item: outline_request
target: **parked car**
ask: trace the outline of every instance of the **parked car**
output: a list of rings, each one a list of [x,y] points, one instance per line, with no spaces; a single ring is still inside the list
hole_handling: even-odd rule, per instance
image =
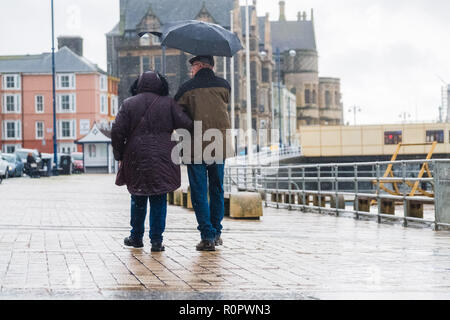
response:
[[[82,173],[86,172],[84,170],[83,153],[81,152],[73,152],[75,153],[71,153],[72,163],[73,173]]]
[[[9,175],[9,163],[1,158],[0,159],[0,180],[5,179],[7,179]]]
[[[19,156],[15,154],[11,154],[3,153],[2,155],[1,153],[1,158],[9,163],[9,168],[8,173],[10,177],[21,177],[23,174],[24,169],[24,165],[20,157]]]

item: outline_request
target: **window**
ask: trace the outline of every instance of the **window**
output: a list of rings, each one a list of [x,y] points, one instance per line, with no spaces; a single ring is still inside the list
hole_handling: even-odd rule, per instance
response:
[[[118,113],[118,97],[116,96],[112,96],[111,99],[111,114],[112,116],[116,116]]]
[[[76,111],[76,95],[74,94],[66,94],[62,95],[58,95],[57,98],[58,106],[57,111],[60,113],[75,113]]]
[[[60,90],[71,90],[75,89],[75,75],[73,74],[58,74],[57,77],[57,89]]]
[[[12,94],[8,94],[3,96],[3,107],[2,109],[3,113],[21,113],[21,98],[20,94],[16,94],[10,95]]]
[[[108,110],[107,97],[106,95],[100,95],[100,113],[103,114],[108,114]]]
[[[88,148],[89,153],[89,157],[91,158],[95,158],[96,156],[96,145],[94,144],[90,144]]]
[[[11,154],[15,152],[16,150],[21,148],[21,146],[19,143],[18,145],[12,144],[4,144],[2,148],[2,151],[5,153]],[[18,160],[22,161],[20,159],[20,158]]]
[[[43,139],[44,137],[44,122],[42,121],[37,121],[36,124],[36,139]]]
[[[400,143],[402,143],[402,131],[393,131],[391,132],[385,132],[384,138],[385,142],[385,145],[396,145]]]
[[[317,104],[317,94],[316,90],[313,90],[312,95],[312,102],[313,104]]]
[[[75,135],[76,129],[76,121],[74,120],[59,120],[58,123],[58,139],[76,139],[76,133]]]
[[[335,104],[338,105],[339,105],[341,101],[340,97],[340,93],[339,92],[335,92]]]
[[[20,76],[18,75],[4,75],[3,78],[3,89],[6,90],[20,90]]]
[[[35,105],[36,113],[44,113],[44,97],[42,95],[38,95],[36,96],[35,97]]]
[[[154,71],[158,72],[162,72],[162,57],[160,56],[155,56],[154,59]]]
[[[100,78],[100,91],[107,91],[107,77],[103,75],[101,75]]]
[[[305,92],[305,104],[310,104],[311,102],[311,93],[309,89],[306,89]]]
[[[152,41],[153,45],[160,45],[161,43],[160,38],[158,36],[152,35]]]
[[[330,108],[332,103],[331,98],[332,98],[331,95],[330,91],[326,91],[325,94],[325,105],[328,110]]]
[[[2,125],[3,131],[3,140],[20,140],[21,138],[21,121],[19,120],[13,121],[15,120],[5,120]]]
[[[142,58],[142,73],[143,73],[150,70],[151,69],[150,62],[150,57],[146,56],[145,56],[143,57]]]
[[[430,131],[426,131],[426,142],[429,143],[436,142],[440,143],[444,143],[444,131],[442,130],[432,130]]]

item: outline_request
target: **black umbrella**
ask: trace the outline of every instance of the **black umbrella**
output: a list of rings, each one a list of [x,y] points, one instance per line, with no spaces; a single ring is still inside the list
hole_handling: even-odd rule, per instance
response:
[[[207,55],[231,57],[243,48],[237,35],[222,27],[216,24],[193,20],[187,20],[170,23],[166,23],[163,27],[162,32],[143,32],[139,33],[140,37],[148,33],[156,35],[160,37],[162,46],[173,48],[195,55]]]

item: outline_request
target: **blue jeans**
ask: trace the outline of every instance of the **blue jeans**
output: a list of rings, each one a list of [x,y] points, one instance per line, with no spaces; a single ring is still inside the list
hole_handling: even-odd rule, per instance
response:
[[[139,196],[131,195],[131,219],[130,223],[132,228],[131,233],[132,238],[137,241],[141,241],[144,235],[145,229],[145,225],[144,227],[147,211],[147,202],[150,201],[150,229],[149,236],[152,243],[160,243],[164,240],[162,235],[165,229],[167,210],[167,194],[152,196]]]
[[[222,227],[221,223],[224,217],[224,191],[223,187],[224,173],[224,164],[214,164],[212,165],[201,164],[197,165],[187,165],[190,184],[192,204],[195,211],[198,224],[198,229],[201,233],[201,240],[213,240],[221,235]],[[209,193],[210,202],[208,204],[208,191]]]

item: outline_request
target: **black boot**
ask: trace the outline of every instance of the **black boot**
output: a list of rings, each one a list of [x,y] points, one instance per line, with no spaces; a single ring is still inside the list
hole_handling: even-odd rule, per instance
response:
[[[215,251],[215,242],[213,241],[205,240],[201,240],[201,241],[196,247],[197,251]]]
[[[144,247],[142,240],[138,241],[135,240],[130,237],[128,237],[124,239],[124,244],[127,246],[136,248],[140,248]]]
[[[165,251],[165,247],[161,244],[163,243],[152,243],[151,252],[160,252]]]

